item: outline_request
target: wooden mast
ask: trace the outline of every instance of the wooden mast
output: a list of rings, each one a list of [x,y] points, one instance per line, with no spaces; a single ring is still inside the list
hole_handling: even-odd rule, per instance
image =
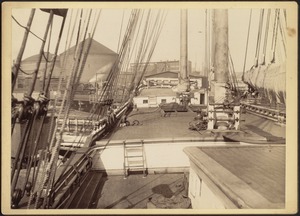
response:
[[[213,15],[213,23],[214,21],[213,27],[214,33],[213,31],[214,37],[213,55],[214,69],[214,78],[211,84],[212,88],[212,95],[211,102],[216,103],[223,103],[225,99],[225,95],[226,91],[225,86],[228,81],[228,9],[215,9]]]
[[[188,18],[187,17],[187,9],[182,9],[181,12],[181,16],[180,35],[180,64],[179,81],[180,91],[189,91],[189,85],[188,66],[188,51],[187,32],[188,28],[187,23]]]

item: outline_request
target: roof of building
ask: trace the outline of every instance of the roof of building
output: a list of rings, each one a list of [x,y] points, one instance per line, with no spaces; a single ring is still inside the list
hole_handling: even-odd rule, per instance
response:
[[[107,55],[117,55],[117,53],[116,53],[110,49],[93,39],[90,40],[92,40],[89,52],[89,54]],[[75,44],[74,46],[67,50],[69,55],[74,53],[76,48]],[[84,42],[84,47],[87,47],[89,38],[87,38]],[[64,52],[59,55],[64,55],[65,52]],[[82,44],[83,42],[79,43]]]
[[[155,74],[151,74],[144,77],[146,78],[178,78],[178,74],[177,72],[169,71],[165,71],[163,72],[157,73]],[[200,78],[205,77],[203,76],[196,74],[190,74],[190,78]]]
[[[157,74],[151,74],[147,76],[144,77],[146,78],[154,78],[152,77],[159,78],[178,78],[178,73],[169,71],[164,71],[166,72],[155,73]]]
[[[170,88],[144,88],[146,89],[142,89],[139,95],[135,97],[143,97],[160,96],[176,96],[176,92],[175,92]]]
[[[22,59],[22,64],[27,63],[32,63],[32,62],[36,63],[38,60],[40,55],[38,54],[31,56],[23,60]],[[49,52],[45,52],[44,55],[41,60],[43,62],[45,62],[45,57],[49,56],[48,57],[49,62],[50,61],[54,55],[55,54],[53,54]],[[59,61],[59,58],[57,58],[56,61]]]

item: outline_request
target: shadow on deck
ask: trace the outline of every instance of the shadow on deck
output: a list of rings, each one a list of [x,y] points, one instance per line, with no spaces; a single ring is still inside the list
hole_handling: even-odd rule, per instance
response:
[[[129,175],[127,179],[124,179],[124,176],[108,175],[101,173],[101,177],[99,179],[99,172],[91,171],[84,181],[76,194],[68,206],[69,209],[96,209],[94,208],[103,209],[141,209],[146,208],[149,198],[158,199],[161,197],[169,198],[176,194],[184,193],[182,189],[184,177],[184,173],[164,174],[158,174],[148,175],[144,179],[142,174],[133,175]]]

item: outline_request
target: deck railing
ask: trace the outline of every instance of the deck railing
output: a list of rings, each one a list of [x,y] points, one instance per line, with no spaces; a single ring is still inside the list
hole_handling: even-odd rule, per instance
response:
[[[253,105],[245,103],[241,103],[242,108],[246,110],[246,112],[262,117],[279,123],[282,124],[286,124],[286,114],[285,110],[279,110],[266,107],[263,106]]]

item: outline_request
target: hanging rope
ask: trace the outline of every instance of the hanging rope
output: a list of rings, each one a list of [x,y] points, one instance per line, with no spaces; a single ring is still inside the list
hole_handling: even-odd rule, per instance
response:
[[[273,30],[272,44],[271,46],[272,54],[272,58],[271,63],[274,63],[275,61],[275,51],[277,35],[278,25],[279,11],[277,8],[275,11],[274,23]]]
[[[49,59],[49,53],[51,41],[52,31],[53,22],[51,22],[50,27],[50,31],[48,43],[47,52],[47,57],[46,57],[44,52],[43,51],[43,56],[46,61],[45,66],[43,77],[42,88],[43,89],[45,88],[46,74],[47,70],[48,62],[51,62],[47,59]]]
[[[35,84],[36,78],[37,80],[37,75],[39,68],[42,56],[42,54],[47,37],[50,25],[53,19],[53,12],[51,9],[48,21],[44,35],[44,39],[40,49],[40,53],[39,58],[35,72],[33,78],[33,82],[31,87],[26,97],[28,101],[24,104],[26,109],[26,107],[33,108],[32,116],[29,116],[29,120],[25,120],[27,121],[25,128],[25,132],[18,147],[15,163],[13,165],[11,177],[12,179],[12,190],[11,192],[13,196],[13,194],[16,188],[15,188],[17,183],[20,171],[21,165],[24,159],[25,150],[28,143],[28,140],[31,133],[31,131],[36,121],[35,121],[39,112],[40,111],[38,107],[33,107],[33,103],[34,101],[31,97]],[[15,169],[17,169],[16,175],[15,173]],[[31,104],[27,103],[32,103],[32,106]]]
[[[59,80],[58,85],[57,92],[61,93],[62,78],[63,78],[62,74],[66,67],[66,57],[69,52],[70,47],[70,43],[72,40],[73,33],[75,28],[75,22],[73,26],[71,37],[69,39],[70,33],[71,23],[73,15],[73,10],[71,10],[70,20],[67,33],[67,38],[66,40],[64,52],[62,64],[63,64],[61,71],[60,69]],[[49,134],[53,135],[54,126],[53,128],[54,123],[54,119],[56,111],[56,107],[58,100],[57,94],[56,93],[54,100],[53,108],[52,110],[50,124],[50,132]],[[50,83],[51,78],[48,79],[47,89],[49,89]],[[51,136],[48,136],[47,146],[49,146]],[[78,14],[78,10],[77,13],[75,17],[75,21],[77,20]],[[62,33],[63,26],[62,25],[61,32]],[[64,19],[63,24],[64,26],[65,20],[65,19]],[[64,101],[62,105],[63,107],[64,105]],[[69,40],[69,44],[68,46],[68,42]],[[45,90],[45,92],[49,92],[47,91]],[[61,39],[61,34],[60,37]],[[67,50],[68,48],[68,52]]]
[[[59,134],[55,134],[52,138],[50,145],[52,147],[51,152],[50,160],[46,167],[45,172],[42,176],[41,184],[39,184],[38,191],[37,199],[35,203],[35,208],[37,207],[39,198],[42,194],[42,190],[49,182],[49,178],[51,177],[53,170],[53,166],[56,156],[58,152],[59,145],[61,141],[62,132],[63,132],[69,112],[70,108],[70,104],[72,100],[73,90],[74,92],[74,86],[70,83],[74,84],[75,79],[78,72],[78,68],[77,65],[78,65],[80,61],[76,61],[77,59],[74,62],[71,72],[71,75],[68,80],[67,84],[67,88],[65,92],[63,101],[65,101],[67,96],[68,96],[68,100],[67,101],[63,119],[63,124],[59,132]],[[78,59],[80,60],[82,53],[82,48],[81,46],[79,51],[78,49],[78,45],[75,52],[77,57],[78,54]],[[58,118],[60,118],[61,112],[62,114],[62,110],[61,108]],[[54,145],[54,143],[55,137],[56,135],[56,141]],[[56,132],[57,124],[56,126],[55,130]],[[51,183],[51,178],[50,181]]]
[[[117,48],[117,54],[119,51],[119,46],[121,38],[121,36],[123,25],[124,15],[125,11],[123,9],[123,12],[121,22],[121,26],[120,30],[118,43]]]
[[[22,25],[16,20],[14,16],[11,16],[14,21],[21,27],[27,30],[28,30],[28,32],[32,34],[34,36],[40,40],[44,42],[45,40],[38,36],[36,34],[29,30],[30,29]]]
[[[231,71],[231,75],[233,83],[234,91],[237,92],[238,95],[241,95],[240,88],[239,90],[238,81],[236,75],[234,64],[232,58],[229,48],[228,46],[229,59],[230,61]]]
[[[41,134],[43,129],[44,123],[45,118],[47,114],[47,112],[45,112],[43,116],[42,114],[41,120],[41,123],[39,128],[38,128],[36,137],[35,139],[33,148],[28,166],[30,168],[37,157],[36,153],[37,151],[37,146],[39,142]],[[54,53],[53,62],[51,66],[50,67],[50,71],[48,79],[48,82],[45,87],[44,85],[43,91],[44,89],[45,95],[48,91],[48,90],[54,67],[55,61],[56,63],[56,58],[61,39],[65,23],[65,17],[63,17],[63,19],[60,30],[59,34],[58,39]],[[36,173],[35,172],[35,167],[34,165],[33,175],[33,179],[32,183],[34,183],[32,188],[31,189],[30,194],[30,198],[28,204],[28,208],[31,203],[31,201],[33,197],[33,192],[35,188],[35,181],[39,172],[39,166]],[[28,170],[25,183],[24,184],[24,190],[22,191],[25,191],[25,184],[28,180],[29,174],[30,174],[30,170]],[[53,125],[53,119],[50,120],[52,120],[50,124],[50,132],[51,132]],[[49,136],[48,136],[49,138],[51,137]]]
[[[49,180],[47,180],[47,175],[45,176],[44,181],[46,183],[48,181],[46,190],[49,190],[51,185],[53,184],[53,179],[55,175],[56,166],[52,165],[50,165],[54,163],[51,161],[56,161],[55,159],[53,160],[51,159],[56,158],[57,160],[58,156],[58,151],[55,151],[56,147],[55,145],[54,148],[54,152],[51,157],[50,162],[47,167],[51,166],[50,167],[51,171],[50,172]],[[86,40],[85,39],[87,32],[91,16],[91,14],[92,10],[90,10],[89,16],[85,31],[83,40],[85,40],[82,43]],[[79,58],[77,62],[82,62],[80,61],[82,54],[83,56],[82,52],[84,45],[83,43],[81,47],[80,45],[79,56]],[[73,75],[73,83],[79,80],[80,78],[81,73],[79,70],[78,74],[80,75],[76,76]],[[60,130],[62,131],[64,127],[65,119],[66,121],[66,115],[63,122],[63,124]],[[44,207],[47,205],[47,201],[45,199],[42,206]],[[71,91],[70,96],[71,97],[75,96],[74,95],[74,91]],[[69,104],[67,104],[66,112],[68,112],[69,108]],[[78,68],[79,64],[75,68],[78,72],[79,66]],[[99,13],[97,22],[95,23],[97,24],[99,19],[100,13]],[[95,30],[94,28],[92,36],[93,34],[94,36]],[[74,88],[73,90],[75,90]]]
[[[157,20],[160,24],[156,25],[156,21],[154,25],[154,26],[158,26],[156,29],[157,30],[152,32],[154,32],[152,39],[152,46],[150,48],[146,62],[146,64],[138,82],[136,88],[135,86],[135,91],[137,91],[142,79],[143,79],[145,73],[148,65],[155,49],[158,39],[164,25],[166,19],[166,15],[163,11],[163,13],[159,13],[157,17]],[[159,20],[158,17],[160,17],[160,21],[158,21]]]
[[[133,10],[127,28],[119,54],[118,58],[116,61],[107,77],[106,82],[106,84],[103,89],[97,101],[103,101],[104,98],[108,99],[109,95],[108,93],[110,92],[112,85],[112,81],[115,76],[116,72],[119,70],[120,66],[119,66],[123,61],[125,55],[128,50],[128,43],[133,33],[136,26],[137,20],[139,14],[139,10]],[[98,108],[99,107],[99,103],[97,103]],[[100,112],[102,111],[100,110],[99,110]]]
[[[27,25],[23,38],[21,46],[16,60],[13,67],[12,72],[13,79],[12,82],[12,93],[13,91],[16,83],[17,77],[18,79],[18,74],[22,58],[26,45],[32,23],[34,17],[35,11],[35,9],[31,9],[31,12],[28,20]]]
[[[264,40],[263,53],[263,60],[262,65],[265,65],[265,61],[266,53],[267,44],[268,36],[269,28],[270,24],[269,26],[270,21],[271,9],[268,9],[267,19],[266,23],[265,36]]]
[[[248,28],[247,39],[246,44],[245,55],[244,62],[243,71],[242,80],[244,81],[245,70],[246,64],[247,55],[248,51],[249,39],[250,30],[252,17],[252,9],[250,9],[250,13],[249,22]]]
[[[45,43],[47,38],[50,25],[52,23],[53,17],[54,15],[52,10],[51,9],[50,14],[48,20],[48,21],[44,35],[44,39],[40,48],[39,57],[37,62],[37,66],[35,70],[35,72],[32,79],[33,79],[32,84],[28,92],[28,96],[31,96],[34,90],[40,66],[42,58],[42,54],[44,49]]]
[[[286,53],[286,36],[285,32],[282,32],[285,30],[282,30],[287,28],[283,28],[282,25],[283,25],[280,18],[279,19],[279,27],[282,40],[282,44],[284,49],[285,58],[287,56]]]
[[[261,9],[259,23],[258,31],[257,42],[256,48],[255,61],[255,67],[259,66],[258,65],[258,63],[260,48],[261,41],[262,29],[263,23],[264,13],[264,9]]]

